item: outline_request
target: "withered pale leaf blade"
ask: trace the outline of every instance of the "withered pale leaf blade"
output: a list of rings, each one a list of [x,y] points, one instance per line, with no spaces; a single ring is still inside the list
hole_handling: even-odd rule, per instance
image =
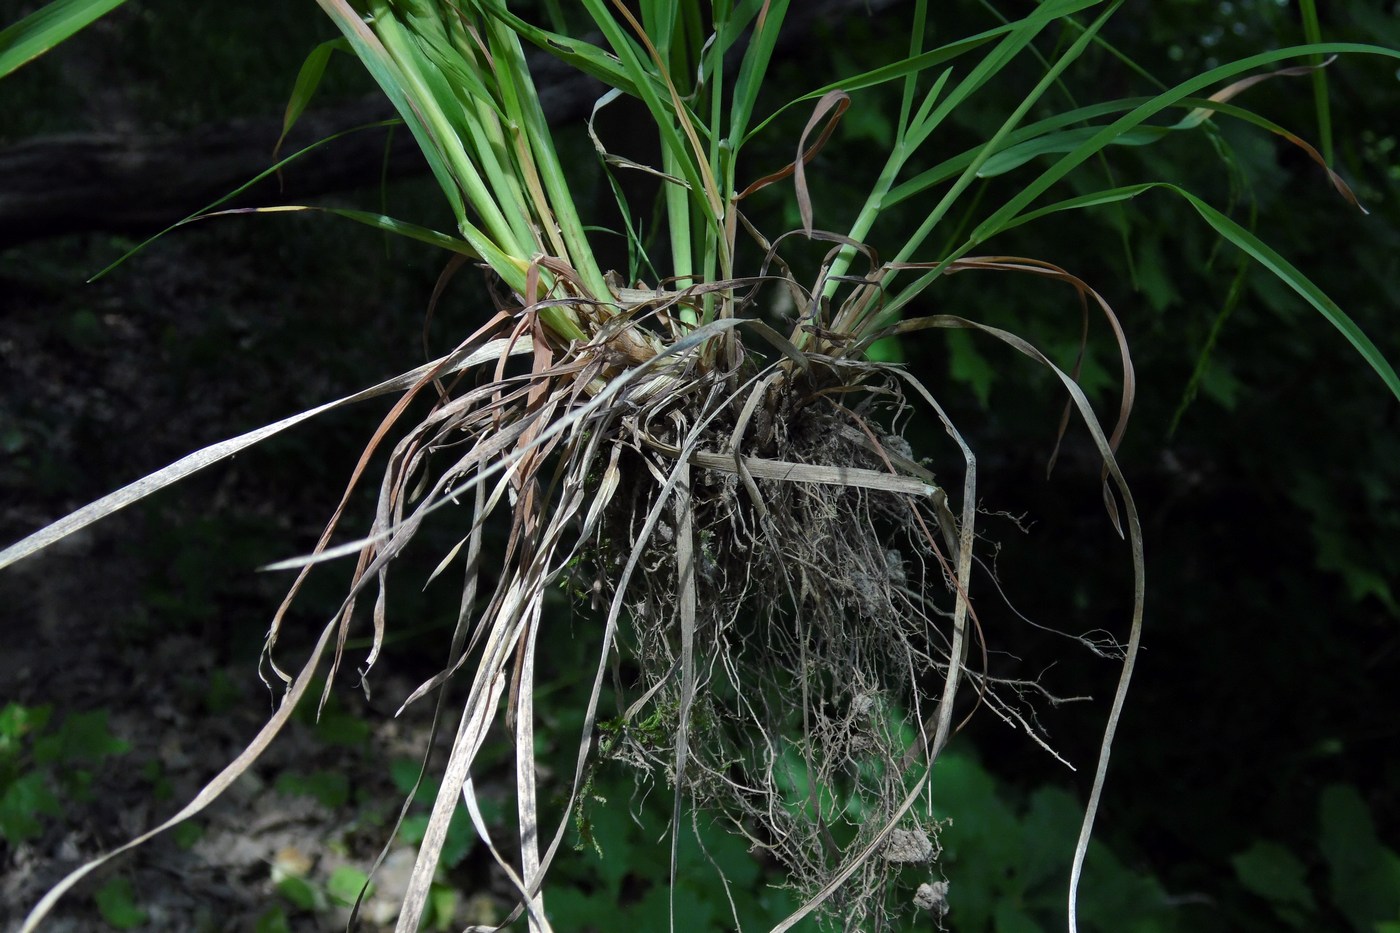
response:
[[[87,862],[69,874],[47,892],[29,913],[20,929],[20,933],[32,933],[62,897],[81,880],[114,858],[143,844],[163,832],[193,817],[211,804],[241,776],[262,754],[293,714],[298,704],[312,683],[321,658],[336,628],[337,614],[324,628],[307,661],[283,698],[278,708],[243,751],[200,790],[191,801],[171,818],[113,850]]]
[[[611,501],[621,481],[621,471],[619,465],[619,459],[622,449],[621,445],[615,445],[612,449],[609,462],[600,481],[585,520],[581,536],[587,536],[595,526],[603,511]]]
[[[465,663],[467,653],[464,649],[476,596],[486,493],[484,487],[478,486],[475,491],[472,529],[469,535],[466,575],[456,626],[454,630],[446,669],[408,698],[395,713],[396,718],[414,700],[448,678]],[[393,826],[386,835],[386,842],[367,873],[371,880],[392,851],[402,826],[408,815],[427,771],[446,704],[447,692],[443,690],[437,697],[427,739],[424,745],[418,773],[412,788],[406,796]],[[363,890],[352,909],[349,927],[354,930],[365,894]],[[464,787],[464,796],[469,796],[470,782],[469,778]]]
[[[685,771],[689,749],[689,724],[696,691],[695,661],[695,643],[698,597],[695,577],[694,534],[689,464],[683,461],[677,466],[675,503],[676,517],[675,553],[678,589],[677,598],[681,637],[680,673],[681,677],[680,706],[675,738],[676,753],[670,858],[671,893],[669,899],[671,930],[676,930],[674,893],[678,874],[678,849],[685,793]]]
[[[1115,458],[1112,445],[1095,415],[1088,399],[1075,381],[1024,339],[1007,331],[951,315],[937,315],[901,323],[898,327],[910,329],[961,327],[975,329],[1000,340],[1049,369],[1061,381],[1077,408],[1123,501],[1133,566],[1134,590],[1130,632],[1119,678],[1105,726],[1093,782],[1071,868],[1069,907],[1071,930],[1075,928],[1077,893],[1097,811],[1104,790],[1113,741],[1121,717],[1140,645],[1145,601],[1145,562],[1140,518],[1127,482]]]
[[[472,763],[479,751],[509,678],[504,670],[498,669],[483,677],[486,671],[480,671],[473,686],[424,835],[396,925],[396,933],[417,933],[434,878],[450,820],[458,801],[458,797],[468,780]]]
[[[67,536],[195,473],[294,426],[333,409],[372,398],[409,389],[437,368],[444,373],[453,372],[499,358],[503,352],[513,355],[531,352],[528,339],[510,347],[506,340],[495,340],[468,354],[450,355],[356,393],[316,407],[238,436],[209,446],[181,458],[175,462],[81,508],[0,551],[0,569],[27,557]]]
[[[455,558],[468,539],[465,537],[455,543],[448,551],[431,573],[429,574],[424,583],[423,589],[426,589],[429,584],[440,575]]]
[[[962,511],[957,552],[956,593],[950,661],[941,698],[935,736],[927,756],[929,769],[950,737],[954,701],[969,645],[966,630],[970,604],[969,592],[975,533],[976,509],[976,459],[971,449],[946,412],[920,380],[900,368],[892,371],[914,388],[934,411],[963,454],[965,465]],[[943,493],[935,488],[934,500]]]
[[[464,783],[462,789],[462,796],[470,818],[478,836],[485,845],[497,864],[503,871],[512,885],[518,890],[523,891],[524,885],[507,858],[499,849],[495,843],[480,808],[478,799],[475,793],[473,780],[469,777]],[[506,919],[499,924],[475,925],[466,928],[465,933],[495,933],[515,921],[525,909],[518,903]]]
[[[609,655],[615,645],[619,622],[630,583],[666,508],[672,508],[671,497],[679,494],[678,488],[688,455],[698,443],[713,418],[713,414],[693,427],[686,440],[684,449],[676,451],[676,465],[666,474],[658,477],[659,488],[614,585],[599,651],[592,689],[584,713],[574,776],[568,799],[563,809],[566,814],[572,813],[584,784],[602,687],[606,674]],[[542,862],[542,871],[547,870],[563,840],[568,824],[567,819],[561,821]],[[699,329],[715,332],[715,324],[728,329],[739,322],[735,319],[725,319]],[[640,700],[622,718],[629,719],[649,699],[649,695]],[[661,679],[674,676],[680,663]]]
[[[610,380],[585,404],[554,420],[532,437],[530,444],[521,446],[481,471],[470,481],[453,489],[452,494],[429,500],[414,516],[420,522],[427,514],[453,502],[456,496],[503,472],[510,473],[543,446],[552,442],[562,434],[577,431],[582,423],[616,401],[620,394],[634,390],[658,369],[689,353],[724,332],[743,326],[782,342],[783,338],[761,322],[732,318],[713,321],[696,329],[644,363],[629,369]],[[366,545],[384,538],[383,532],[305,556],[281,561],[262,568],[269,570],[293,569],[357,553]],[[529,340],[523,340],[526,350],[521,350],[508,339],[489,343],[508,347],[511,355],[530,351]],[[464,361],[457,368],[467,368]],[[499,351],[492,359],[501,358]]]
[[[529,907],[528,923],[531,933],[552,933],[552,928],[545,916],[543,896],[539,891],[542,875],[540,867],[533,700],[534,690],[534,652],[541,620],[543,590],[536,588],[526,619],[526,636],[519,658],[519,673],[516,696],[516,796],[521,854],[521,878]]]
[[[691,463],[702,468],[738,474],[740,462],[754,478],[770,480],[867,488],[872,490],[925,497],[932,497],[942,492],[937,486],[926,483],[922,479],[862,468],[788,462],[746,456],[740,457],[696,450],[688,459]]]

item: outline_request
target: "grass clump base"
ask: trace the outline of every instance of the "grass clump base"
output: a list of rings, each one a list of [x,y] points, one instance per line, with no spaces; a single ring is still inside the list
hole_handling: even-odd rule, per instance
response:
[[[585,583],[626,608],[613,693],[626,700],[618,716],[604,722],[600,752],[663,777],[701,811],[719,811],[758,849],[780,861],[804,901],[835,884],[828,906],[856,929],[883,915],[894,877],[921,862],[927,884],[935,852],[932,815],[905,802],[928,760],[936,724],[928,689],[943,682],[953,656],[958,528],[943,492],[897,431],[912,413],[902,394],[907,376],[887,366],[809,353],[766,366],[754,364],[691,381],[687,397],[658,399],[623,418],[618,488],[587,551]],[[851,855],[872,844],[881,853],[838,882]]]

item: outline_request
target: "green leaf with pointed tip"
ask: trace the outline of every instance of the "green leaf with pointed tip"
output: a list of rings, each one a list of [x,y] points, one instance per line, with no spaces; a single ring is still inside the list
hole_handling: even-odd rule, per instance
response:
[[[1002,227],[1004,231],[1053,213],[1126,200],[1155,188],[1160,188],[1174,193],[1186,200],[1218,233],[1264,266],[1281,281],[1302,297],[1338,329],[1382,379],[1395,396],[1400,399],[1400,377],[1382,353],[1353,320],[1310,279],[1253,233],[1208,203],[1179,186],[1163,182],[1152,182],[1104,190],[1057,202],[1017,217]]]
[[[381,214],[361,210],[303,205],[279,205],[265,208],[240,208],[203,215],[209,217],[242,214],[259,213],[320,212],[343,217],[380,230],[402,236],[473,258],[479,259],[480,255],[467,241],[432,229],[409,223]]]
[[[1006,137],[1007,150],[1027,141],[1036,139],[1069,126],[1109,114],[1129,110],[1148,101],[1150,97],[1137,97],[1086,106],[1058,114],[1016,129]],[[891,207],[959,174],[975,159],[983,148],[979,144],[922,172],[913,178],[895,187],[883,200],[882,207]],[[999,153],[987,162],[999,157]]]
[[[585,73],[633,96],[641,96],[633,77],[616,56],[586,42],[534,26],[509,11],[501,0],[479,0],[479,6],[491,15],[499,19],[527,41]]]
[[[959,255],[1000,232],[1043,193],[1077,167],[1127,132],[1140,126],[1153,116],[1206,88],[1279,61],[1317,54],[1373,54],[1400,60],[1400,51],[1373,45],[1353,43],[1322,43],[1280,49],[1252,56],[1211,69],[1158,95],[1097,132],[1026,185],[1000,208],[975,228]]]
[[[125,0],[54,0],[0,32],[0,77],[4,76],[49,50],[127,1]]]
[[[1196,129],[1216,114],[1231,116],[1270,132],[1300,146],[1316,159],[1321,158],[1292,134],[1279,125],[1245,108],[1225,102],[1186,97],[1171,106],[1192,108],[1185,118],[1169,126],[1142,126],[1129,130],[1109,141],[1108,145],[1141,146],[1157,142],[1172,133]],[[990,177],[1007,172],[1040,155],[1069,152],[1094,135],[1102,126],[1083,126],[1039,135],[1003,149],[987,160],[978,173],[979,177]],[[1100,111],[1117,103],[1116,109],[1127,112],[1147,100],[1139,98],[1136,102],[1124,101],[1098,105],[1083,109]],[[1067,113],[1035,125],[1040,127],[1053,121],[1062,125],[1068,122]],[[1343,192],[1349,201],[1354,199],[1348,194]]]
[[[447,197],[459,224],[466,224],[466,208],[457,184],[421,114],[407,91],[408,80],[383,45],[346,0],[316,0],[340,29],[357,56],[369,71],[411,130],[435,177]]]
[[[319,43],[305,59],[298,74],[284,114],[282,130],[273,153],[279,152],[285,138],[309,104],[319,86],[331,54],[337,50],[350,53],[351,49],[343,37]]]
[[[736,146],[740,144],[754,109],[788,7],[788,0],[778,0],[766,6],[761,29],[755,32],[745,50],[738,77],[735,82],[730,114],[730,141]],[[746,24],[747,20],[742,11],[735,18],[735,23]]]
[[[398,124],[397,119],[369,124],[334,134],[308,146],[280,160],[242,185],[179,221],[152,235],[127,251],[115,260],[89,278],[89,282],[96,281],[174,229],[206,216],[215,216],[214,208],[235,198],[259,182],[273,175],[282,168],[305,155],[351,133]]]
[[[332,871],[326,883],[326,889],[332,903],[342,906],[353,906],[359,898],[363,890],[367,898],[373,896],[374,886],[369,880],[365,872],[352,866],[340,866]]]
[[[147,913],[136,905],[134,897],[134,888],[130,880],[123,877],[116,877],[106,883],[94,893],[94,899],[103,918],[110,926],[120,930],[133,929],[146,923],[148,919]]]
[[[31,771],[10,782],[0,790],[0,837],[12,845],[38,837],[43,833],[44,825],[37,816],[57,817],[63,814],[63,807],[51,788],[54,782],[52,774],[45,769]]]
[[[1289,850],[1275,843],[1260,840],[1255,842],[1249,849],[1231,858],[1231,863],[1241,884],[1251,892],[1267,900],[1284,919],[1306,920],[1305,912],[1310,913],[1316,910],[1316,902],[1307,884],[1306,867]]]
[[[1332,901],[1351,922],[1355,930],[1366,930],[1400,912],[1400,855],[1380,840],[1369,807],[1355,787],[1336,783],[1323,790],[1319,810],[1319,844],[1329,868]]]
[[[1072,151],[1098,131],[1099,127],[1091,126],[1070,129],[1050,134],[1004,149],[986,160],[977,173],[979,178],[993,177],[1010,171],[1041,155]],[[1112,145],[1129,146],[1143,146],[1159,141],[1171,131],[1168,127],[1146,126],[1129,130],[1113,140]]]
[[[1339,330],[1383,380],[1396,397],[1400,399],[1400,378],[1381,352],[1359,327],[1339,306],[1304,274],[1246,228],[1191,193],[1174,186],[1164,186],[1175,191],[1188,201],[1206,221],[1228,240],[1267,268],[1280,280],[1300,295]]]
[[[917,75],[1035,22],[1047,24],[1056,19],[1102,3],[1104,0],[1058,0],[1058,2],[1043,4],[1025,18],[998,26],[981,33],[821,86],[790,101],[752,129],[745,139],[751,138],[760,132],[774,119],[788,109],[807,101],[818,99],[833,90],[842,90],[849,93]]]

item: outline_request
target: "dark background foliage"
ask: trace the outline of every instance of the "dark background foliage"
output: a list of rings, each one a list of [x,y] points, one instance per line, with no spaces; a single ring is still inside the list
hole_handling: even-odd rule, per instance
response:
[[[1395,688],[1400,668],[1400,407],[1336,331],[1263,270],[1246,263],[1167,193],[1152,193],[1115,207],[1023,227],[989,245],[995,252],[1054,261],[1098,288],[1122,317],[1138,372],[1138,401],[1121,458],[1144,516],[1148,563],[1147,630],[1085,885],[1099,929],[1381,929],[1400,922],[1400,765]],[[442,256],[327,217],[270,216],[211,220],[175,232],[93,285],[82,284],[144,232],[113,228],[20,244],[0,253],[0,534],[7,542],[193,449],[383,379],[450,345],[486,307],[478,277],[458,275],[428,326],[424,312]],[[8,625],[0,701],[56,710],[48,722],[0,733],[0,791],[85,761],[101,791],[63,786],[40,823],[3,826],[7,872],[39,881],[170,811],[158,792],[183,800],[255,729],[266,703],[253,674],[261,638],[285,581],[254,569],[311,545],[384,406],[335,414],[160,495],[57,550],[0,574]],[[979,453],[982,501],[986,532],[1000,547],[994,569],[977,582],[993,667],[1093,701],[1039,709],[1052,745],[1079,769],[1073,773],[983,710],[963,733],[946,772],[951,929],[1056,929],[1078,803],[1084,798],[1116,666],[1030,624],[1122,635],[1130,594],[1128,557],[1103,514],[1091,445],[1071,428],[1053,478],[1044,477],[1063,399],[1050,378],[1007,350],[958,333],[904,340],[896,352],[934,388]],[[1352,56],[1327,68],[1337,167],[1371,213],[1351,209],[1297,148],[1248,126],[1219,121],[1229,163],[1199,133],[1114,155],[1113,180],[1169,179],[1227,206],[1336,299],[1394,362],[1400,355],[1394,284],[1400,280],[1400,79],[1392,62]],[[273,23],[248,6],[136,2],[0,84],[0,148],[54,133],[182,134],[219,120],[278,116],[304,53],[333,32],[310,3],[279,8]],[[443,527],[398,574],[393,639],[372,701],[346,686],[338,701],[374,733],[308,731],[263,772],[264,788],[314,797],[326,784],[277,786],[278,774],[348,773],[353,794],[316,799],[361,826],[350,849],[368,860],[398,799],[383,731],[401,693],[439,665],[455,608],[450,586],[418,590],[453,531]],[[1288,3],[1130,2],[1107,35],[1135,61],[1169,84],[1225,60],[1303,40],[1296,8]],[[610,816],[597,821],[603,860],[564,868],[561,930],[604,924],[622,908],[645,930],[664,905],[665,874],[649,833]],[[1024,334],[1065,365],[1073,359],[1081,321],[1071,290],[1021,278],[963,274],[928,293],[938,307]],[[769,103],[899,54],[907,40],[898,7],[821,28],[780,64]],[[859,98],[812,172],[818,225],[842,229],[893,131],[878,93]],[[570,698],[588,658],[591,621],[561,601],[549,661],[556,685],[539,706],[563,750],[576,732]],[[446,227],[428,181],[410,173],[327,200]],[[992,131],[1036,77],[1033,63],[960,111],[939,151],[956,152]],[[1309,78],[1285,78],[1253,88],[1238,101],[1315,143],[1319,137]],[[1352,0],[1323,7],[1323,37],[1400,47],[1395,4]],[[1092,55],[1050,105],[1153,90],[1118,62]],[[240,868],[254,916],[322,916],[324,905],[268,884],[266,865]],[[783,908],[738,852],[711,833],[712,855],[739,878],[739,912],[759,919]],[[1083,381],[1104,414],[1116,403],[1117,355],[1104,326],[1093,323]],[[965,35],[995,21],[985,5],[935,4],[936,39]],[[293,621],[311,626],[333,609],[344,574],[321,572]],[[487,889],[490,860],[466,844],[444,888]],[[716,883],[695,881],[679,896],[719,929],[730,914]],[[323,99],[328,105],[370,92],[355,63],[334,61]],[[753,212],[770,232],[798,224],[776,189]],[[890,244],[921,219],[912,203],[875,231]],[[136,868],[133,904],[159,926],[150,877]],[[592,155],[576,127],[560,127],[560,145],[584,168]],[[613,817],[632,792],[626,775],[605,774]],[[947,456],[930,424],[912,432],[923,456]],[[798,128],[774,131],[772,164],[787,158]],[[107,712],[110,730],[76,719],[66,746],[65,714]],[[192,762],[170,764],[170,735],[182,736]],[[28,5],[2,2],[0,21],[12,22]],[[1104,167],[1086,167],[1083,184],[1104,184]],[[988,183],[988,204],[1013,179]],[[137,816],[112,819],[113,800]]]

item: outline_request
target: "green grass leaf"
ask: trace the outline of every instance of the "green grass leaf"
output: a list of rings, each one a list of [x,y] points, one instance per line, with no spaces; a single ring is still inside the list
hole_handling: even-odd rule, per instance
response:
[[[1382,379],[1394,395],[1400,400],[1400,377],[1378,348],[1342,309],[1303,273],[1243,226],[1191,193],[1174,186],[1165,186],[1174,190],[1189,202],[1206,221],[1229,241],[1266,267],[1281,281],[1302,297],[1338,329]]]
[[[382,88],[413,134],[447,198],[459,225],[467,225],[465,202],[433,134],[429,130],[420,111],[409,95],[407,78],[380,41],[346,0],[318,0],[325,12],[338,25],[357,56]]]
[[[1332,131],[1326,69],[1318,68],[1311,76],[1314,95],[1314,103],[1322,151],[1329,164],[1333,158]],[[1299,7],[1306,41],[1319,44],[1322,40],[1321,29],[1315,0],[1300,0]],[[1314,63],[1321,65],[1324,61],[1320,55],[1313,58]]]
[[[326,213],[348,219],[367,226],[473,258],[480,259],[480,255],[466,240],[378,213],[354,209],[326,207],[307,205],[278,205],[269,207],[253,208],[238,208],[202,215],[208,217],[244,214],[258,214],[312,212]]]
[[[126,0],[54,0],[0,32],[0,79],[57,45],[124,3]]]
[[[641,96],[633,75],[625,68],[617,57],[587,42],[534,26],[508,10],[503,0],[477,0],[476,5],[514,30],[527,41],[585,73],[632,96]]]
[[[305,59],[298,74],[284,113],[282,130],[274,149],[274,154],[279,151],[284,140],[315,94],[333,51],[352,52],[344,37],[319,43]]]
[[[753,34],[745,51],[738,76],[734,83],[729,122],[729,137],[732,148],[738,149],[741,145],[759,95],[789,4],[788,0],[775,0],[764,5],[762,25]],[[736,25],[746,25],[750,19],[741,12],[731,20]],[[716,49],[717,55],[723,55],[724,48]],[[757,7],[756,3],[748,3],[748,7]]]
[[[1400,60],[1400,52],[1373,45],[1352,43],[1321,43],[1280,49],[1252,56],[1211,69],[1156,96],[1097,132],[1026,185],[1000,208],[975,228],[962,252],[970,249],[1003,230],[1043,193],[1081,164],[1123,135],[1143,124],[1154,115],[1208,87],[1276,62],[1315,54],[1374,54]]]
[[[176,228],[208,216],[218,216],[214,209],[232,200],[261,181],[276,174],[281,169],[298,159],[344,136],[365,130],[395,125],[399,122],[390,120],[368,124],[337,133],[309,145],[291,155],[281,159],[243,184],[181,220],[150,236],[125,252],[115,260],[92,276],[89,282],[98,280]],[[293,211],[305,208],[292,207]]]
[[[1200,216],[1228,241],[1260,263],[1328,320],[1352,345],[1396,397],[1400,400],[1400,377],[1379,349],[1351,318],[1320,288],[1299,270],[1249,230],[1197,196],[1179,186],[1163,182],[1150,182],[1098,191],[1055,203],[1017,217],[999,229],[1004,230],[1059,212],[1127,200],[1155,188],[1167,190],[1186,200]]]

